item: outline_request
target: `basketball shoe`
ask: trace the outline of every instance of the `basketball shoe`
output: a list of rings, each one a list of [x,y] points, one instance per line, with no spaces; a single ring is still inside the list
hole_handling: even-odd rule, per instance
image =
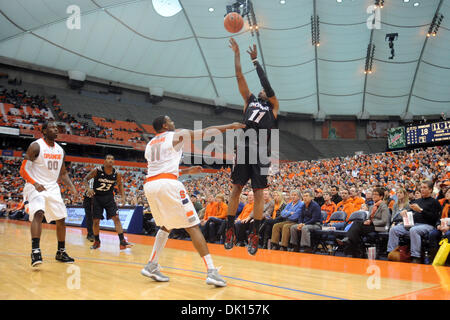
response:
[[[42,259],[41,250],[39,249],[33,249],[31,255],[31,266],[34,267],[39,266],[37,265],[42,264]]]
[[[164,275],[160,272],[160,265],[156,263],[151,262],[147,262],[149,263],[141,270],[141,274],[154,280],[160,282],[168,282],[170,278]]]
[[[249,234],[248,239],[248,243],[247,250],[250,255],[255,255],[258,249],[259,243],[259,235],[254,232],[256,231],[253,231]]]
[[[230,226],[226,231],[224,244],[224,248],[227,250],[231,250],[233,247],[236,241],[235,231],[234,230],[234,226]]]
[[[213,285],[217,287],[225,287],[227,283],[226,282],[219,274],[217,269],[209,269],[207,270],[207,274],[206,283],[209,285]]]
[[[74,261],[74,259],[69,256],[66,252],[65,250],[58,250],[55,257],[56,260],[65,263],[73,263]]]

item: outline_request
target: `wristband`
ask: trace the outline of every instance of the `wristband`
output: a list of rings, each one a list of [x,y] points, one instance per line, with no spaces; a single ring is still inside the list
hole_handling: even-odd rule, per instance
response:
[[[257,59],[253,59],[252,62],[254,64],[259,61]]]

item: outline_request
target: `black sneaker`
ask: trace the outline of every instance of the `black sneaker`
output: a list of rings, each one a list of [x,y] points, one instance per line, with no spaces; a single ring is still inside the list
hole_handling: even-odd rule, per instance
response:
[[[74,259],[69,256],[66,252],[64,249],[64,251],[58,250],[56,254],[55,260],[65,263],[73,263],[74,261]]]
[[[94,235],[88,235],[86,239],[91,242],[94,242],[95,240],[95,239]]]
[[[234,226],[228,228],[225,235],[224,248],[227,250],[231,250],[235,244],[236,238],[234,230]]]
[[[34,267],[38,266],[38,265],[42,264],[42,257],[40,249],[33,249],[31,255],[31,266]]]
[[[248,243],[247,250],[250,255],[255,255],[258,249],[259,241],[259,235],[254,233],[255,232],[251,232],[248,237]]]

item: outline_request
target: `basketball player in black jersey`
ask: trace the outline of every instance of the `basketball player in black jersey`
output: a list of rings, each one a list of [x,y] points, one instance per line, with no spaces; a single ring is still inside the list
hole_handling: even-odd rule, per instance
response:
[[[83,179],[83,183],[87,191],[86,193],[88,197],[92,197],[93,205],[93,209],[92,213],[93,217],[93,231],[95,240],[91,249],[96,249],[100,247],[100,240],[99,236],[100,226],[100,220],[104,218],[103,214],[103,210],[105,210],[107,219],[112,219],[113,221],[120,240],[120,249],[122,250],[133,246],[124,238],[122,226],[118,214],[118,208],[114,198],[114,186],[117,184],[123,202],[125,199],[123,184],[121,174],[114,169],[114,155],[106,155],[103,167],[95,168]],[[89,188],[89,182],[92,178],[94,179],[93,188]]]
[[[247,249],[250,255],[255,255],[257,251],[259,240],[258,231],[262,219],[264,202],[263,197],[263,190],[268,187],[267,180],[268,168],[270,164],[263,164],[260,158],[260,149],[267,153],[269,149],[270,134],[270,130],[277,127],[277,118],[279,107],[279,103],[263,69],[257,60],[257,53],[256,44],[249,48],[248,52],[255,67],[263,89],[259,93],[257,98],[250,92],[241,67],[239,46],[232,37],[230,40],[230,48],[234,51],[235,57],[235,69],[239,90],[244,100],[244,122],[246,126],[244,131],[254,129],[258,138],[256,143],[251,141],[245,141],[245,163],[242,164],[238,157],[233,169],[231,176],[233,186],[228,208],[227,228],[224,243],[225,249],[230,250],[233,246],[235,241],[234,224],[234,219],[239,202],[239,198],[243,188],[250,178],[254,196],[254,223],[248,238],[248,245]],[[267,130],[267,141],[259,141],[259,131],[263,129]],[[251,158],[250,154],[257,152],[257,163],[251,163]]]

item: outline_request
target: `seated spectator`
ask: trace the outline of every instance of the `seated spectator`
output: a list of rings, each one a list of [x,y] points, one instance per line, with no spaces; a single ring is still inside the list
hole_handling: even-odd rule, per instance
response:
[[[295,190],[290,193],[290,201],[280,215],[282,221],[274,224],[272,232],[271,245],[274,250],[286,251],[289,245],[290,235],[290,227],[297,223],[299,216],[304,204],[301,200],[301,191]],[[281,243],[279,242],[281,237]]]
[[[250,227],[250,216],[253,211],[254,203],[254,196],[253,191],[250,191],[247,196],[247,203],[244,207],[241,213],[235,221],[236,241],[236,246],[244,247],[247,243],[246,234]]]
[[[353,221],[351,228],[347,231],[347,236],[342,240],[337,239],[337,242],[345,247],[344,252],[352,255],[352,257],[358,258],[362,257],[361,245],[362,247],[361,236],[374,232],[383,232],[389,224],[389,209],[383,200],[384,194],[384,190],[381,188],[375,188],[373,191],[373,195],[374,205],[371,209],[369,218],[364,221],[357,220]]]
[[[323,193],[322,189],[318,188],[315,190],[315,194],[314,201],[321,207],[325,202],[323,195]]]
[[[353,212],[357,211],[361,209],[361,205],[365,203],[365,200],[361,197],[358,195],[358,191],[355,187],[351,187],[349,191],[350,191],[350,195],[351,201],[353,205]]]
[[[334,185],[332,186],[331,187],[331,199],[336,205],[342,201],[342,197],[339,195],[338,188],[338,187]]]
[[[429,234],[436,226],[440,218],[442,209],[439,202],[431,196],[433,189],[433,182],[429,181],[424,181],[420,186],[421,198],[416,200],[413,204],[410,204],[410,208],[413,212],[414,226],[410,228],[405,228],[402,222],[390,229],[389,234],[388,246],[387,251],[390,252],[398,246],[400,236],[410,235],[410,242],[411,262],[416,263],[421,263],[421,245],[422,241],[421,237]],[[406,215],[408,210],[404,210],[400,213],[404,218]]]
[[[374,204],[373,198],[372,195],[373,195],[371,190],[368,190],[365,194],[365,204],[369,207],[373,206]]]
[[[430,232],[429,236],[431,251],[431,256],[434,257],[437,252],[439,248],[439,243],[443,238],[447,238],[450,242],[450,233],[449,229],[450,223],[449,213],[450,207],[450,187],[445,194],[445,198],[442,198],[439,202],[442,208],[442,212],[441,216],[440,223],[436,228]]]
[[[272,230],[274,223],[286,206],[282,192],[274,192],[274,197],[273,204],[274,202],[273,210],[270,217],[266,217],[262,223],[260,229],[260,236],[263,240],[263,248],[267,250],[268,241],[272,234]]]
[[[403,210],[410,211],[409,202],[409,200],[407,196],[407,191],[403,188],[399,188],[397,192],[397,202],[394,204],[391,217],[391,227],[396,225],[402,222],[403,220],[401,214],[400,214]]]
[[[306,190],[303,194],[303,198],[304,206],[303,206],[298,219],[298,223],[291,226],[290,229],[290,243],[293,247],[293,251],[298,252],[299,250],[299,243],[303,250],[303,251],[308,253],[312,252],[311,243],[311,231],[321,229],[321,209],[319,205],[313,199],[314,193],[310,190]],[[300,242],[299,239],[299,235],[301,235]]]
[[[323,220],[323,224],[331,222],[329,221],[332,214],[333,213],[336,211],[337,205],[331,200],[331,196],[330,192],[324,192],[323,196],[325,201],[325,202],[321,207],[321,211],[325,211],[327,214],[327,216],[325,220]]]
[[[351,215],[351,213],[357,210],[354,210],[353,200],[350,196],[348,190],[344,189],[341,190],[342,201],[337,204],[336,212],[337,211],[344,211],[346,214],[346,221],[344,222],[339,222],[332,225],[338,230],[343,230],[347,224],[348,220]]]
[[[206,213],[204,219],[207,220],[205,225],[204,232],[204,236],[207,241],[213,243],[218,240],[219,235],[217,231],[223,222],[225,222],[225,218],[227,217],[228,206],[225,202],[224,194],[218,194],[215,199],[211,207],[211,211]]]

